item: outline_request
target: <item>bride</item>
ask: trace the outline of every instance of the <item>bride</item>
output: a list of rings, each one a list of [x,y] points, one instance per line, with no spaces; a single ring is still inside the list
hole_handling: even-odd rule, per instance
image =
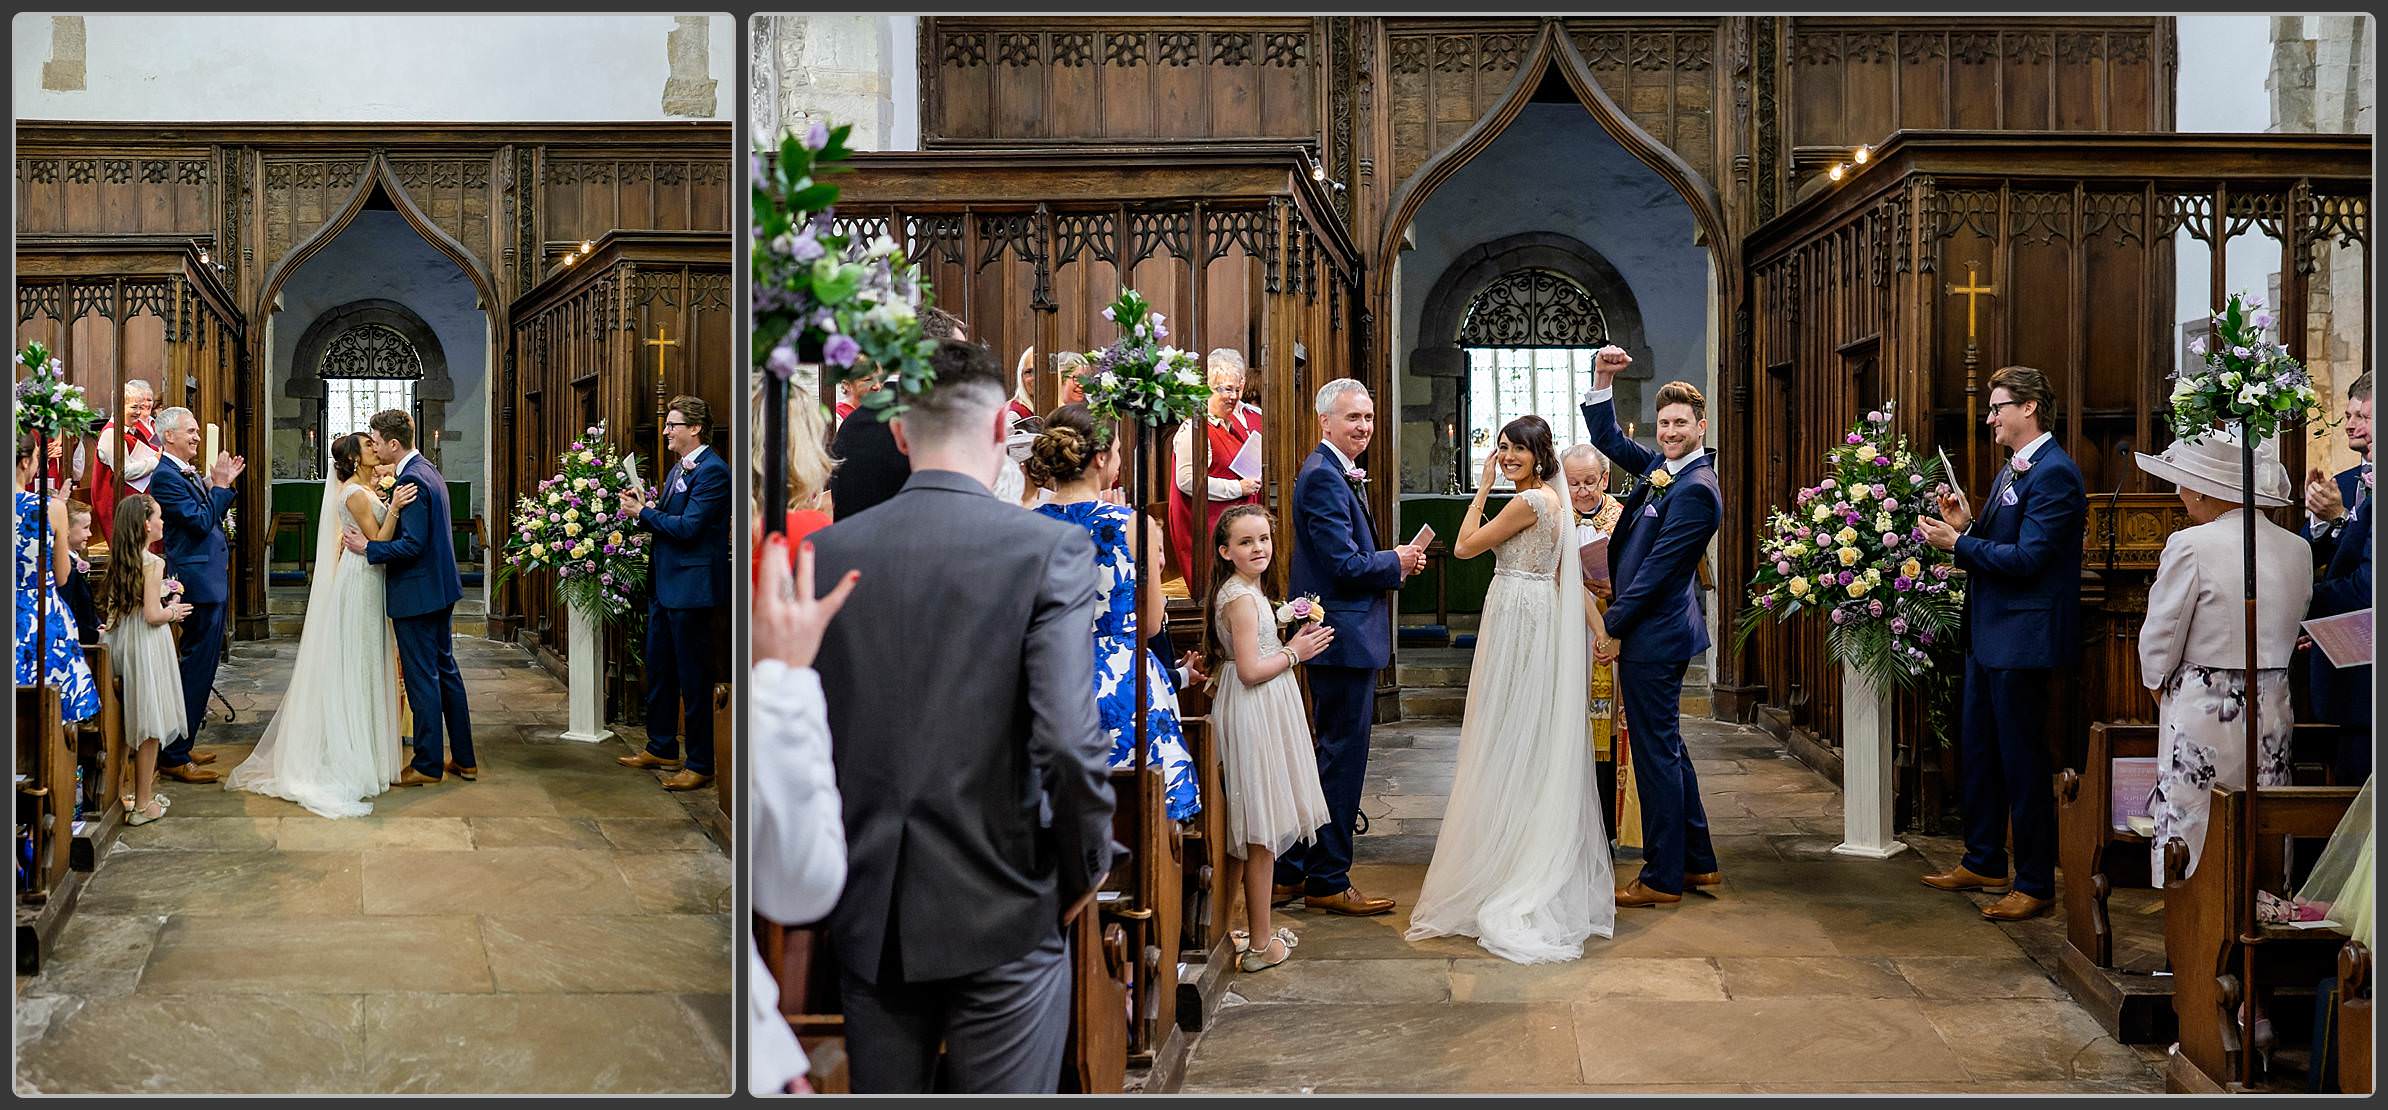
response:
[[[1528,414],[1504,426],[1463,523],[1453,552],[1463,559],[1494,550],[1497,560],[1476,643],[1454,781],[1434,853],[1406,935],[1411,940],[1466,934],[1495,955],[1521,964],[1577,959],[1588,936],[1612,936],[1615,912],[1611,864],[1587,725],[1586,626],[1597,628],[1598,615],[1587,605],[1567,502],[1551,481],[1560,471],[1548,423]],[[1496,477],[1508,477],[1519,492],[1491,522],[1480,522],[1486,497]]]
[[[414,499],[417,488],[400,484],[386,505],[359,478],[363,445],[361,433],[335,439],[330,452],[336,476],[327,481],[319,516],[316,555],[297,659],[282,703],[250,757],[231,773],[224,786],[289,800],[327,818],[359,816],[372,812],[368,799],[387,790],[404,763],[398,730],[399,692],[395,671],[395,642],[385,607],[385,570],[344,549],[340,539],[344,527],[354,527],[371,540],[388,540],[396,533],[398,511]]]

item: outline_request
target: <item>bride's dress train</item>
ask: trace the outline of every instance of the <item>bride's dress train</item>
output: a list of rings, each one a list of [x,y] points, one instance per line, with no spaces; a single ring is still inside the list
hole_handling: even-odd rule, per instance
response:
[[[1435,850],[1406,935],[1411,940],[1450,935],[1472,936],[1491,953],[1521,964],[1579,959],[1587,937],[1613,935],[1615,910],[1612,868],[1588,730],[1585,614],[1579,563],[1568,514],[1555,489],[1545,487],[1522,494],[1534,509],[1537,522],[1495,548],[1497,568],[1486,598],[1474,654],[1454,780]]]
[[[386,611],[384,570],[340,545],[342,527],[355,527],[370,536],[374,529],[355,520],[347,506],[348,493],[363,486],[328,481],[318,534],[318,549],[297,659],[282,703],[251,755],[226,778],[225,789],[244,790],[292,801],[322,816],[336,818],[370,814],[370,799],[387,790],[403,765],[398,731],[399,691],[395,671],[395,642]],[[387,515],[386,505],[374,500],[376,522]]]

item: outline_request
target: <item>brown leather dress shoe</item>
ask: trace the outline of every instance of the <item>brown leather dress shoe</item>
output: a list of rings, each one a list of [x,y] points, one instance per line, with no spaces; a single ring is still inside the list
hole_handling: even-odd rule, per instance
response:
[[[469,766],[461,765],[452,760],[445,762],[444,773],[459,777],[465,781],[477,781],[477,766]]]
[[[1646,886],[1637,879],[1615,893],[1616,905],[1620,907],[1647,907],[1680,903],[1683,896],[1655,890]]]
[[[705,788],[713,782],[713,776],[686,770],[682,770],[662,780],[663,789],[674,791],[691,791]]]
[[[220,772],[200,766],[194,762],[171,767],[159,767],[156,772],[160,776],[191,784],[205,784],[219,782],[221,777]]]
[[[1306,909],[1348,916],[1375,916],[1391,912],[1397,906],[1393,899],[1368,897],[1349,887],[1332,895],[1309,895],[1304,900]]]
[[[1271,892],[1271,908],[1280,907],[1302,899],[1304,888],[1302,884],[1281,885],[1272,883]]]
[[[217,753],[201,751],[193,751],[191,762],[195,764],[204,766],[216,763],[219,757]]]
[[[1686,873],[1685,880],[1687,887],[1711,887],[1720,886],[1722,882],[1722,877],[1721,872],[1691,873]]]
[[[2052,899],[2037,898],[2019,891],[2012,891],[1999,900],[1981,911],[1985,918],[2002,921],[2020,921],[2036,917],[2047,912],[2052,907]]]
[[[1970,871],[1960,864],[1943,873],[1922,875],[1922,881],[1925,885],[1944,891],[1957,891],[1978,890],[1993,892],[2006,890],[2010,885],[2007,878],[1985,876]]]
[[[398,787],[412,787],[426,785],[438,784],[444,781],[442,778],[427,776],[409,766],[403,769],[399,778],[393,781],[392,785]]]
[[[681,760],[659,758],[642,749],[634,754],[618,757],[617,762],[623,766],[644,769],[679,769],[683,765]]]

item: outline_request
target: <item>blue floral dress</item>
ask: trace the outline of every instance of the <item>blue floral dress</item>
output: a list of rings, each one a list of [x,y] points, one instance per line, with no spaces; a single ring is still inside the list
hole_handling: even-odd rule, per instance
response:
[[[49,555],[40,542],[41,500],[35,493],[15,491],[16,558],[15,603],[15,682],[27,686],[43,680],[41,672],[46,670],[46,681],[60,691],[64,721],[80,721],[96,715],[100,709],[99,693],[79,639],[72,613],[57,591]],[[40,589],[49,590],[47,626],[36,636]]]
[[[1160,766],[1166,784],[1167,814],[1173,821],[1190,818],[1201,809],[1198,788],[1167,667],[1143,645],[1135,615],[1135,572],[1128,526],[1134,516],[1127,507],[1101,502],[1038,505],[1036,512],[1084,528],[1093,540],[1097,578],[1097,614],[1093,626],[1096,700],[1101,721],[1112,741],[1111,766],[1132,767],[1136,762],[1134,724],[1134,661],[1141,656],[1147,669],[1149,762]]]

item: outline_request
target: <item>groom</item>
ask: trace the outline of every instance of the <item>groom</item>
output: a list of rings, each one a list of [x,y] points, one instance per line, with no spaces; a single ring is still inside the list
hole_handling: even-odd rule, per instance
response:
[[[398,534],[390,540],[368,542],[355,528],[344,529],[343,544],[387,572],[386,605],[399,646],[407,701],[415,727],[414,758],[393,785],[407,787],[441,782],[448,772],[473,782],[477,776],[465,688],[453,654],[452,612],[463,594],[449,530],[450,506],[446,484],[440,472],[413,448],[415,431],[412,419],[403,410],[385,410],[372,416],[365,434],[364,452],[379,463],[396,465],[398,483],[418,486],[418,496],[402,510]],[[453,733],[453,758],[443,761],[443,728]]]
[[[1408,546],[1379,550],[1364,495],[1366,473],[1356,463],[1374,437],[1374,402],[1361,382],[1346,378],[1325,383],[1315,401],[1322,441],[1299,470],[1292,501],[1297,541],[1289,574],[1294,596],[1318,595],[1336,639],[1307,665],[1319,775],[1330,818],[1311,844],[1288,847],[1276,864],[1272,901],[1282,903],[1305,894],[1306,908],[1350,916],[1371,916],[1391,912],[1393,899],[1365,897],[1348,880],[1360,796],[1364,787],[1378,671],[1391,661],[1391,615],[1389,593],[1424,565],[1424,551]]]
[[[1658,389],[1656,434],[1660,449],[1656,454],[1625,435],[1614,412],[1613,381],[1633,360],[1613,345],[1596,355],[1594,386],[1581,408],[1594,444],[1612,462],[1640,478],[1626,496],[1609,554],[1614,596],[1605,614],[1607,636],[1594,646],[1598,663],[1612,663],[1630,737],[1633,777],[1642,811],[1644,861],[1640,876],[1616,894],[1617,906],[1640,907],[1680,903],[1685,886],[1713,886],[1722,881],[1693,767],[1680,732],[1680,698],[1687,665],[1711,646],[1695,572],[1721,521],[1721,495],[1713,461],[1703,445],[1707,427],[1704,396],[1690,382],[1671,381]]]

